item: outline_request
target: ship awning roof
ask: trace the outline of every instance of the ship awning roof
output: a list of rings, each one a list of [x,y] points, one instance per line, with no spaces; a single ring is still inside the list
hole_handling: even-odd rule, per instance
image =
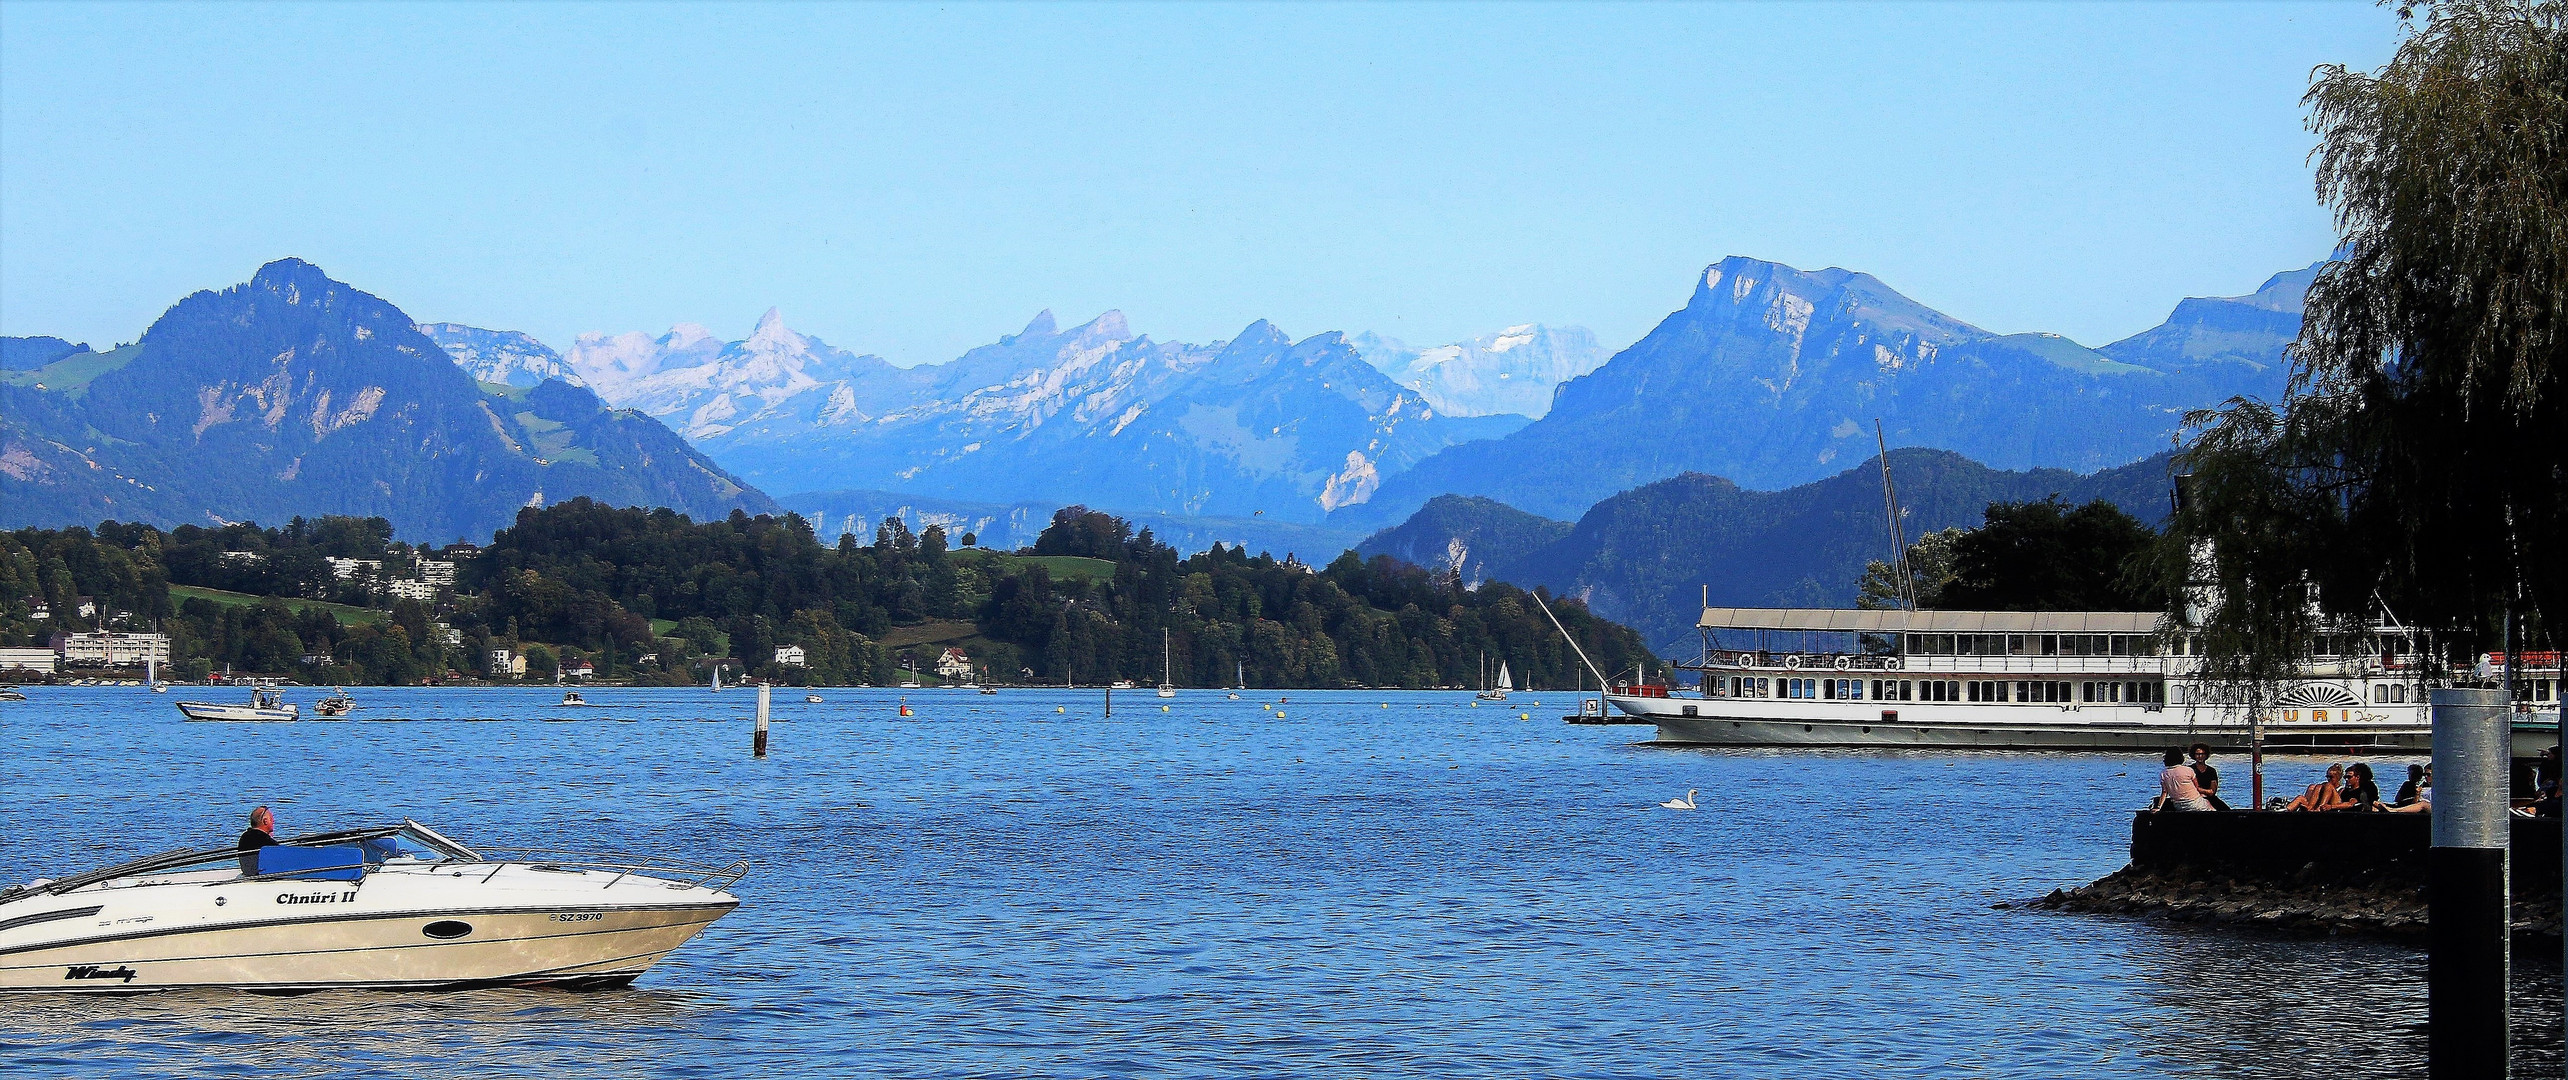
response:
[[[2088,611],[2048,612],[1938,610],[1905,611],[1893,610],[1706,607],[1698,624],[1703,629],[1751,629],[1812,632],[1869,633],[2148,634],[2158,632],[2165,616],[2155,612]]]

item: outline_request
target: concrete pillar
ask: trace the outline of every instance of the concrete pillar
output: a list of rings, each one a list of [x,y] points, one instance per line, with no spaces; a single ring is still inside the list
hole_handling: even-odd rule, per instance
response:
[[[2429,952],[2429,1077],[2433,1080],[2505,1080],[2509,1066],[2508,976],[2510,967],[2508,866],[2511,707],[2503,690],[2435,689],[2431,691],[2435,783],[2432,802],[2432,842],[2428,864]]]

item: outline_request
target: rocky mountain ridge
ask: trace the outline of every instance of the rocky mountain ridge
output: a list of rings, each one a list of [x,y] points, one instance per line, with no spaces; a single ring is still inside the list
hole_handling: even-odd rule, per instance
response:
[[[1734,256],[1705,269],[1685,307],[1600,367],[1561,386],[1548,415],[1503,439],[1455,447],[1384,483],[1379,496],[1344,516],[1388,524],[1442,493],[1482,494],[1541,515],[1570,518],[1619,491],[1691,471],[1722,475],[1747,488],[1775,490],[1818,479],[1876,451],[1876,418],[1891,445],[1944,447],[1999,468],[2097,470],[2167,449],[2184,412],[2241,395],[2278,397],[2286,375],[2282,349],[2297,335],[2299,299],[2314,269],[2277,275],[2254,295],[2184,300],[2162,326],[2094,350],[2055,334],[1995,334],[1923,306],[1865,274],[1834,268],[1810,271]]]
[[[0,379],[0,503],[10,524],[93,524],[104,519],[206,524],[333,514],[386,517],[403,535],[436,540],[485,537],[527,505],[585,495],[625,505],[669,506],[698,517],[776,507],[649,417],[606,407],[590,390],[556,379],[521,387],[484,387],[395,305],[330,278],[311,264],[287,258],[263,266],[248,283],[186,296],[155,321],[137,343],[104,353],[80,351]]]

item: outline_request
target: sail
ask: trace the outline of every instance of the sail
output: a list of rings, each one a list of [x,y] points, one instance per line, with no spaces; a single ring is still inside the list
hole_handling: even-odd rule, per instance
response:
[[[1514,691],[1514,687],[1507,664],[1502,660],[1496,688],[1501,691]]]

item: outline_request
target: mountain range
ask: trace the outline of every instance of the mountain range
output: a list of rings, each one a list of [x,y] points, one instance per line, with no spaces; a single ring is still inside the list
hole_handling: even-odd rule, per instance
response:
[[[1130,515],[1270,518],[1308,524],[1370,496],[1382,478],[1449,446],[1506,433],[1529,420],[1521,415],[1450,416],[1379,372],[1337,332],[1296,340],[1267,322],[1253,323],[1234,338],[1205,345],[1159,342],[1132,332],[1119,311],[1064,329],[1046,310],[1020,331],[944,364],[900,368],[793,331],[771,309],[744,341],[724,342],[699,325],[680,325],[664,335],[582,335],[567,356],[541,362],[565,364],[610,402],[660,418],[751,483],[784,490],[829,487],[983,503],[1087,503]],[[496,332],[442,324],[426,329],[467,366],[481,371]]]
[[[746,481],[778,491],[848,490],[990,505],[1080,502],[1132,516],[1279,520],[1355,537],[1399,522],[1439,494],[1478,494],[1554,520],[1574,518],[1613,493],[1692,471],[1725,477],[1747,489],[1775,490],[1821,478],[1876,452],[1876,420],[1888,445],[1946,447],[1996,468],[2096,471],[2168,448],[2184,413],[2241,395],[2278,397],[2312,267],[2276,275],[2248,296],[2184,299],[2160,326],[2094,349],[2054,334],[1990,332],[1917,303],[1869,275],[1838,268],[1810,271],[1736,255],[1705,268],[1685,305],[1610,359],[1584,329],[1526,324],[1452,344],[1420,349],[1377,334],[1291,336],[1263,321],[1211,345],[1159,342],[1133,332],[1119,311],[1064,329],[1045,311],[1019,332],[946,363],[905,368],[789,330],[774,310],[738,342],[685,323],[660,336],[585,334],[559,358],[526,337],[440,324],[425,329],[477,375],[529,379],[565,368],[611,403],[659,417]]]
[[[103,519],[201,525],[329,514],[386,517],[403,536],[484,538],[527,505],[585,494],[618,504],[672,507],[700,518],[777,507],[646,415],[606,407],[592,391],[555,378],[526,387],[479,383],[395,305],[330,278],[309,263],[287,259],[267,264],[246,284],[195,293],[172,306],[135,343],[101,353],[80,347],[37,366],[0,375],[0,500],[12,525],[93,524]]]
[[[1652,646],[1672,656],[1671,643],[1688,636],[1705,596],[1713,605],[1851,607],[1866,562],[1890,555],[1878,457],[1819,480],[1778,491],[1754,491],[1717,477],[1691,472],[1619,493],[1597,503],[1573,524],[1542,517],[1488,498],[1440,495],[1402,523],[1363,540],[1359,555],[1387,554],[1429,568],[1455,571],[1467,581],[1500,580],[1582,597],[1597,614],[1641,629]],[[2168,513],[2170,463],[2166,453],[2084,476],[2056,469],[1995,470],[1951,451],[1911,448],[1889,453],[1906,537],[1981,524],[1988,503],[2060,497],[2076,505],[2101,498],[2150,523]]]
[[[1943,447],[1998,468],[2097,470],[2167,450],[2184,413],[2243,394],[2277,399],[2288,376],[2282,350],[2298,333],[2301,299],[2316,267],[2277,275],[2248,296],[2184,300],[2159,327],[2093,350],[2051,333],[1991,333],[1920,305],[1866,274],[1833,268],[1814,272],[1733,256],[1706,269],[1686,306],[1596,370],[1562,384],[1547,416],[1502,438],[1454,447],[1384,481],[1372,499],[1336,514],[1350,523],[1390,524],[1443,493],[1484,495],[1538,515],[1572,518],[1616,492],[1691,471],[1721,475],[1746,488],[1774,490],[1818,479],[1875,452],[1877,418],[1890,445]]]
[[[1377,334],[1292,336],[1263,320],[1212,344],[1154,341],[1113,311],[1065,329],[1046,311],[1016,332],[946,363],[903,367],[790,330],[772,309],[739,341],[687,323],[662,334],[582,334],[564,355],[525,334],[448,322],[413,324],[396,308],[288,259],[268,266],[250,284],[182,300],[138,342],[102,352],[57,337],[0,340],[0,489],[17,521],[216,520],[323,513],[382,513],[430,535],[487,531],[528,501],[579,494],[673,506],[697,516],[779,505],[873,522],[895,507],[984,523],[995,542],[1035,511],[1080,502],[1150,524],[1162,534],[1314,550],[1401,523],[1442,495],[1474,496],[1563,526],[1622,493],[1690,474],[1720,477],[1740,493],[1775,492],[1827,478],[1873,453],[1876,417],[1893,445],[1939,446],[2001,471],[2104,469],[2164,449],[2184,411],[2239,395],[2278,396],[2311,268],[2277,275],[2248,296],[2185,299],[2160,326],[2093,350],[2053,334],[1995,334],[1924,307],[1866,274],[1730,257],[1704,270],[1685,306],[1608,360],[1585,330],[1527,324],[1445,346],[1415,348]]]

